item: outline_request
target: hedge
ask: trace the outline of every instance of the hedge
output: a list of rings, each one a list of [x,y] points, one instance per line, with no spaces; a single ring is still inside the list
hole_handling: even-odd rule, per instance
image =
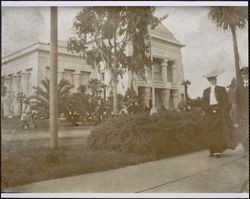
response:
[[[206,146],[203,143],[204,136],[199,126],[199,122],[201,118],[200,112],[173,112],[169,113],[156,114],[151,116],[145,113],[140,113],[121,116],[118,118],[112,118],[104,122],[98,126],[92,131],[87,140],[87,146],[90,150],[97,151],[116,151],[124,153],[132,153],[144,155],[152,155],[156,157],[171,156],[190,152],[202,149]]]

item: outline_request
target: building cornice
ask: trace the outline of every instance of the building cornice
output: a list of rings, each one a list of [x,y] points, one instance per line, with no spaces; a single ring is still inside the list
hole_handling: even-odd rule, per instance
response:
[[[162,40],[172,44],[174,44],[180,47],[185,47],[185,44],[180,43],[176,41],[167,39],[157,35],[153,34],[152,33],[152,38],[154,38]]]
[[[39,51],[45,51],[50,52],[49,43],[43,42],[37,42],[37,43],[30,45],[22,49],[10,54],[6,56],[2,57],[2,61],[1,63],[3,64],[20,57],[30,53],[38,50]],[[61,43],[59,41],[58,46],[58,53],[61,54],[65,54],[73,56],[79,56],[79,54],[74,54],[68,51],[67,50],[65,46],[59,44]]]
[[[6,56],[2,57],[2,64],[6,63],[17,58],[25,55],[35,51],[37,50],[49,52],[50,51],[49,44],[50,43],[42,42],[37,42],[37,43],[30,45],[22,49],[10,54]],[[58,53],[68,55],[75,56],[79,57],[79,54],[74,54],[68,51],[66,47],[60,44],[60,42],[58,42]],[[180,47],[184,47],[185,45],[180,43],[176,41],[170,40],[154,34],[152,34],[152,38],[154,38],[159,39],[172,44],[176,45]]]

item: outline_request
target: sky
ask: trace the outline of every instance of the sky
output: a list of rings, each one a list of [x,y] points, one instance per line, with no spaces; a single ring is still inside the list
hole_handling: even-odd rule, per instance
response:
[[[209,7],[156,7],[155,16],[162,16],[168,13],[168,17],[162,22],[174,35],[181,43],[185,44],[181,51],[185,79],[191,80],[191,84],[188,89],[191,98],[201,97],[203,89],[208,86],[208,81],[202,76],[215,67],[225,68],[225,72],[218,77],[218,84],[224,86],[228,86],[235,75],[232,36],[230,31],[224,31],[216,27],[208,18]],[[2,7],[2,56],[8,54],[39,41],[49,42],[49,33],[50,11],[48,7]],[[58,40],[67,40],[73,34],[72,27],[73,22],[76,15],[81,9],[80,7],[59,7],[58,12]],[[248,29],[237,31],[237,35],[239,52],[242,65],[248,64]]]

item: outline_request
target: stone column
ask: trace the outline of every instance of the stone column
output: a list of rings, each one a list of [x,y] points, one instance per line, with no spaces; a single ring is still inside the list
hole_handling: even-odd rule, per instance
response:
[[[162,63],[162,77],[164,82],[167,82],[167,72],[168,60],[164,60]]]
[[[74,92],[78,92],[77,91],[81,84],[80,79],[80,77],[81,73],[79,72],[74,72],[73,74],[73,78]]]
[[[169,89],[162,89],[161,92],[161,97],[163,105],[165,109],[169,109],[169,105],[170,91]]]
[[[145,91],[144,104],[145,106],[149,107],[149,100],[152,99],[151,92],[151,91],[150,87],[145,87]]]
[[[177,69],[176,62],[174,62],[172,66],[172,75],[173,75],[172,79],[175,84],[178,80],[177,75]]]
[[[12,74],[9,79],[9,87],[8,85],[9,89],[8,96],[9,112],[8,118],[12,118],[13,117],[14,109],[14,86],[13,81],[14,79]]]
[[[64,71],[58,71],[58,84],[64,77]]]
[[[177,111],[178,107],[178,104],[180,100],[180,98],[178,97],[180,97],[178,93],[178,91],[179,90],[175,89],[173,95],[174,104],[173,102],[174,106],[174,110],[175,108]]]
[[[4,117],[8,117],[10,114],[10,91],[11,93],[10,77],[5,77],[3,81],[4,85],[6,88],[6,94],[3,98],[3,105]]]
[[[30,85],[29,79],[30,81],[30,73],[28,72],[23,72],[22,75],[21,82],[22,86],[21,84],[23,90],[23,94],[27,97],[29,97],[30,92],[29,89],[30,91],[29,87],[30,89],[29,83]]]
[[[20,91],[20,82],[21,78],[19,74],[15,75],[13,77],[13,94],[14,100],[13,98],[14,103],[13,106],[14,106],[13,108],[13,112],[14,116],[20,116],[21,114],[21,109],[20,100],[19,102],[18,98]]]

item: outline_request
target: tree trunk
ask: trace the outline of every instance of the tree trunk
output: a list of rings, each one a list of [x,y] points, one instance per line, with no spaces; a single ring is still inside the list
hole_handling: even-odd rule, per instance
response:
[[[185,93],[185,107],[187,110],[188,104],[188,96],[187,89],[187,85],[185,83],[184,87]]]
[[[57,78],[58,64],[58,52],[57,47],[58,49],[57,33],[58,35],[57,26],[57,7],[51,7],[50,31],[50,72],[50,96],[49,100],[50,106],[50,134],[51,136],[50,141],[50,145],[51,149],[56,149],[58,146],[58,82]]]
[[[118,83],[117,79],[113,74],[112,76],[112,83],[113,99],[113,110],[114,114],[117,114],[118,112],[118,98],[117,87]]]
[[[236,83],[237,87],[239,85],[240,77],[240,71],[239,60],[239,56],[238,47],[237,43],[236,30],[234,26],[232,26],[231,29],[233,40],[234,53],[235,61],[236,78]]]

